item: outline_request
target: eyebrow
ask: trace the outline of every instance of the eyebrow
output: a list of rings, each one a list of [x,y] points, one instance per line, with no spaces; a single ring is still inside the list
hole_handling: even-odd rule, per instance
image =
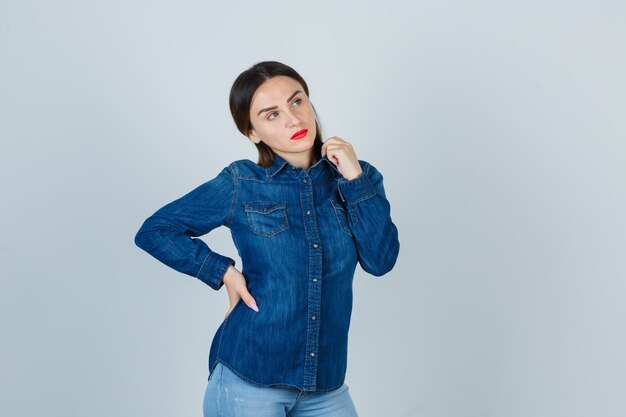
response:
[[[257,115],[257,117],[262,113],[270,110],[278,108],[277,106],[273,106],[271,107],[265,108],[260,110]],[[297,94],[303,92],[300,90],[296,90],[286,101],[287,103]]]

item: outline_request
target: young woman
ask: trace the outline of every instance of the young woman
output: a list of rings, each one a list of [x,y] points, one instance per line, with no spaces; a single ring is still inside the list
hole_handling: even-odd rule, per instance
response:
[[[275,60],[256,64],[238,76],[230,91],[230,109],[238,129],[257,146],[259,157],[258,162],[243,159],[232,162],[215,177],[161,208],[145,220],[134,239],[138,246],[171,268],[199,279],[217,291],[225,284],[230,301],[230,307],[211,344],[209,355],[209,374],[204,400],[204,416],[252,416],[256,417],[313,416],[353,417],[357,414],[344,380],[347,366],[348,333],[352,306],[352,282],[357,262],[368,273],[379,277],[393,268],[399,252],[398,232],[390,216],[390,205],[385,195],[382,174],[370,163],[358,159],[351,144],[335,135],[324,142],[306,82],[294,69]],[[199,237],[222,225],[229,228],[243,266],[238,270],[233,259],[213,251]]]

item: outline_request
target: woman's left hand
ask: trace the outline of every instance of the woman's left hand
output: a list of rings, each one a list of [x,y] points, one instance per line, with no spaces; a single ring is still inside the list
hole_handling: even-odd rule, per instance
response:
[[[321,150],[322,156],[328,154],[329,160],[335,164],[345,179],[350,180],[359,176],[362,171],[354,150],[351,144],[342,139],[337,136],[334,136],[327,139],[323,144]]]

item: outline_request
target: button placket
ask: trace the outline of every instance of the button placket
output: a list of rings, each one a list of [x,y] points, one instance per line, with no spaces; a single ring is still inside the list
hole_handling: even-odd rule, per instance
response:
[[[300,194],[300,201],[304,216],[303,217],[305,233],[309,245],[308,268],[309,276],[307,292],[307,324],[305,353],[307,352],[305,361],[303,385],[312,388],[316,386],[317,380],[317,353],[319,346],[320,322],[319,318],[321,310],[321,286],[318,281],[321,277],[322,253],[320,249],[320,237],[314,207],[313,185],[305,170],[293,171],[301,179]]]

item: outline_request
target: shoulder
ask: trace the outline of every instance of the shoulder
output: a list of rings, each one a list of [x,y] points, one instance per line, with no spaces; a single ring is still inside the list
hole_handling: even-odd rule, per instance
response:
[[[224,169],[228,169],[231,173],[235,179],[266,181],[266,172],[265,168],[261,167],[256,163],[248,159],[240,159],[232,162]]]

